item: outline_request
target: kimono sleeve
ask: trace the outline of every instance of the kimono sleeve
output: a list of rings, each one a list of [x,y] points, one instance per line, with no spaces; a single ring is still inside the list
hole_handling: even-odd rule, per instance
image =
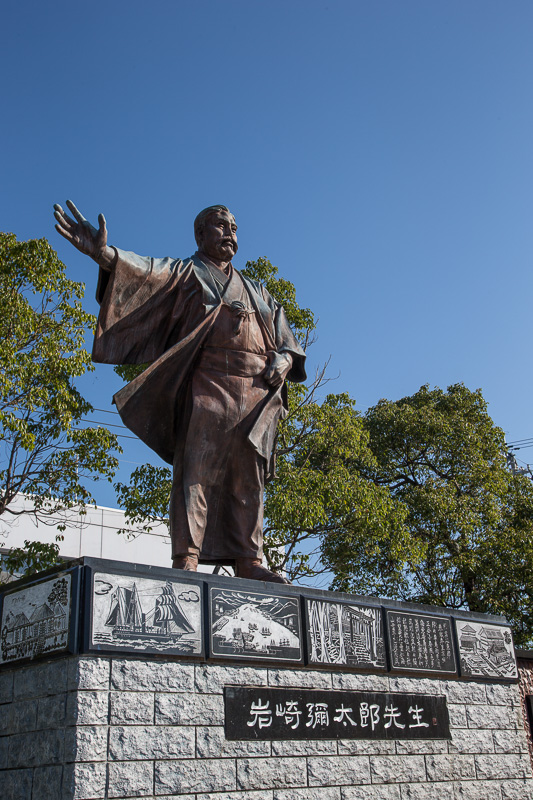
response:
[[[184,262],[178,259],[156,259],[117,249],[117,259],[111,273],[100,273],[97,294],[97,298],[101,305],[96,328],[92,357],[94,362],[117,364],[140,364],[154,361],[167,349],[170,333],[180,316],[180,283],[184,270]]]
[[[306,356],[304,351],[295,336],[291,328],[284,310],[280,303],[277,302],[261,284],[261,288],[264,299],[269,305],[272,315],[274,336],[276,349],[278,353],[289,352],[292,356],[293,360],[293,364],[291,369],[287,375],[287,380],[294,382],[301,382],[305,381],[307,377],[305,367]]]

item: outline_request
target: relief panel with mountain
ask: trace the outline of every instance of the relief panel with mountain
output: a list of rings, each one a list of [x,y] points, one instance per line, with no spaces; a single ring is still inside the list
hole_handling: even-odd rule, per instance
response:
[[[232,590],[210,587],[209,593],[210,603],[211,653],[212,657],[263,659],[273,661],[286,661],[301,662],[303,657],[299,601],[298,597]]]

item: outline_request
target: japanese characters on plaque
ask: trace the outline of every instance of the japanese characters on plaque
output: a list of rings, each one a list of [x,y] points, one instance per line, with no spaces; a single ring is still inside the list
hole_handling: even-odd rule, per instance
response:
[[[387,610],[386,614],[389,638],[391,670],[443,673],[456,674],[457,670],[454,650],[451,619],[442,617],[397,611]]]
[[[230,740],[359,739],[435,739],[450,738],[449,719],[445,697],[396,693],[360,692],[227,686],[224,690],[226,738]]]

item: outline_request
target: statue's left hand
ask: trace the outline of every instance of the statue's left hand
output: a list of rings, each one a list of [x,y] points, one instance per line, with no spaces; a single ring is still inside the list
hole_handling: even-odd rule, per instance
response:
[[[277,389],[282,385],[286,377],[292,366],[292,356],[288,353],[273,353],[270,362],[263,375],[266,382],[273,388]]]

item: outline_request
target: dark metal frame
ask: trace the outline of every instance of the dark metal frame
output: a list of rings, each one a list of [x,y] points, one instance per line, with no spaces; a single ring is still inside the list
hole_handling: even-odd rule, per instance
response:
[[[189,659],[202,662],[251,663],[256,665],[304,667],[315,670],[328,669],[345,672],[403,675],[491,682],[516,683],[519,679],[496,676],[460,675],[459,643],[457,633],[457,623],[470,621],[482,624],[496,625],[512,632],[504,618],[491,615],[481,615],[465,611],[436,612],[434,607],[396,601],[371,598],[290,585],[275,584],[203,573],[192,573],[166,568],[85,557],[8,585],[0,593],[0,614],[3,607],[3,597],[26,587],[69,572],[73,575],[68,647],[58,652],[44,654],[35,658],[15,660],[0,664],[0,669],[13,667],[19,664],[75,653],[110,654],[120,653],[129,657],[142,657],[148,654],[154,657]],[[125,645],[95,646],[92,642],[93,576],[96,571],[124,576],[132,579],[136,577],[195,586],[199,589],[201,608],[201,654],[181,653],[177,647],[162,651],[148,645],[142,649]],[[219,653],[214,651],[212,637],[213,611],[210,603],[213,589],[273,597],[283,597],[294,601],[297,607],[300,644],[300,658],[280,658],[249,653]],[[345,664],[321,664],[310,661],[310,643],[307,599],[351,606],[355,605],[380,609],[382,616],[387,668],[356,666]],[[456,669],[452,672],[413,668],[396,667],[391,663],[389,615],[395,612],[448,621]]]
[[[450,615],[426,613],[416,610],[397,608],[385,608],[385,619],[386,641],[389,669],[392,674],[409,674],[416,675],[420,677],[427,676],[453,678],[458,676],[458,668],[453,621]],[[390,626],[391,614],[422,618],[426,619],[441,620],[447,623],[452,656],[454,664],[453,669],[438,669],[424,668],[416,666],[409,668],[402,666],[397,666],[393,663],[392,646],[392,638]]]
[[[339,595],[328,592],[321,594],[309,592],[302,596],[303,615],[305,632],[306,658],[306,665],[315,669],[339,669],[350,671],[372,673],[386,673],[388,666],[385,623],[382,605],[369,603],[355,598],[350,602],[344,599],[339,599]],[[311,661],[311,644],[310,625],[308,601],[315,601],[350,607],[358,607],[367,608],[378,611],[381,617],[383,636],[384,660],[383,667],[373,665],[367,668],[363,665],[357,666],[346,664],[337,664],[323,663]]]
[[[203,581],[197,578],[195,573],[178,572],[172,569],[147,567],[140,565],[130,565],[122,562],[92,559],[85,559],[84,574],[84,588],[83,592],[85,613],[83,615],[82,648],[83,652],[97,654],[111,654],[120,653],[134,655],[145,655],[183,657],[199,660],[205,660],[205,638],[204,634],[205,620],[205,613]],[[138,578],[158,581],[162,584],[167,581],[197,587],[200,598],[200,644],[201,652],[192,654],[176,648],[159,649],[147,643],[143,649],[122,644],[106,644],[98,645],[93,642],[93,609],[94,601],[93,584],[94,574],[99,573],[122,576],[133,579]]]
[[[209,643],[208,650],[210,658],[219,661],[252,661],[256,663],[262,663],[298,665],[303,665],[305,656],[304,631],[299,593],[292,591],[295,587],[274,584],[235,578],[208,577],[209,579],[206,583],[206,603],[208,611],[208,633]],[[298,634],[300,642],[300,658],[291,658],[245,654],[216,653],[213,643],[213,625],[214,621],[212,603],[213,603],[212,592],[217,589],[229,592],[276,598],[285,598],[295,603],[298,625]]]
[[[457,623],[472,623],[484,625],[489,625],[495,627],[499,627],[509,632],[511,639],[511,649],[515,653],[513,632],[510,626],[502,623],[487,619],[473,618],[469,620],[461,618],[452,617],[455,641],[456,645],[457,661],[459,674],[462,680],[469,681],[477,681],[484,680],[514,682],[519,681],[518,667],[515,655],[515,666],[517,674],[515,678],[507,678],[499,676],[481,676],[464,672],[461,665],[461,654],[459,638],[457,627]]]
[[[77,565],[70,564],[65,568],[51,569],[37,575],[8,584],[0,594],[0,625],[3,619],[4,603],[7,598],[16,593],[47,582],[51,582],[67,575],[71,577],[67,641],[65,647],[32,656],[23,657],[0,663],[0,668],[9,668],[15,665],[31,663],[45,659],[49,659],[78,653],[79,647],[80,597],[81,587],[81,568]]]

